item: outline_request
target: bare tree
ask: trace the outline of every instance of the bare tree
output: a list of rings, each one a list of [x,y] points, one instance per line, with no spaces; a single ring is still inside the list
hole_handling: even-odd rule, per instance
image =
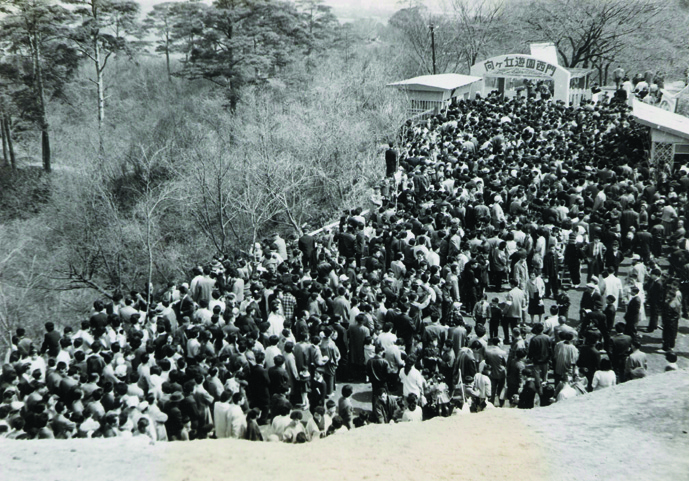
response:
[[[538,40],[554,42],[564,67],[579,67],[590,68],[596,63],[612,58],[621,51],[630,35],[645,29],[650,32],[655,25],[655,20],[661,9],[660,5],[652,0],[534,0],[526,4],[521,5],[522,13],[521,17],[528,32],[532,32]]]
[[[451,17],[453,21],[453,25],[457,32],[458,46],[468,69],[475,64],[479,57],[486,54],[491,45],[504,33],[500,25],[505,6],[501,0],[451,0]]]
[[[240,177],[237,182],[233,185],[234,191],[232,195],[235,207],[245,220],[251,234],[251,249],[255,245],[260,232],[265,228],[268,222],[280,213],[281,207],[277,198],[264,188],[262,178],[264,174],[255,160],[247,154],[241,159],[242,165]]]
[[[175,182],[160,182],[156,175],[160,163],[165,162],[164,153],[167,148],[163,147],[149,153],[144,147],[140,147],[141,154],[140,161],[142,184],[136,190],[140,199],[134,211],[134,216],[140,223],[139,236],[146,249],[147,263],[147,295],[146,302],[150,305],[153,286],[153,273],[156,251],[162,242],[161,220],[166,211],[172,207],[174,203],[183,201],[181,186]]]
[[[24,313],[28,298],[44,279],[44,275],[37,266],[36,256],[26,257],[25,252],[25,245],[22,243],[11,248],[6,244],[7,249],[0,254],[0,352],[11,347],[12,333],[21,325],[28,327],[24,318]]]
[[[240,237],[235,226],[239,213],[235,208],[235,201],[232,195],[232,183],[237,179],[237,172],[232,157],[229,153],[229,146],[219,140],[220,145],[205,146],[203,151],[198,148],[193,152],[191,162],[194,167],[191,174],[193,184],[190,189],[190,213],[200,228],[213,245],[218,253],[227,253],[231,237],[241,243]]]
[[[458,29],[454,26],[451,18],[446,15],[438,15],[431,13],[426,7],[413,7],[400,10],[390,18],[389,23],[399,35],[399,41],[407,53],[416,64],[419,72],[426,74],[434,73],[433,58],[433,47],[435,47],[436,68],[437,73],[452,72],[457,70],[463,63],[463,54],[461,49]],[[431,26],[434,33],[434,46],[431,37]]]

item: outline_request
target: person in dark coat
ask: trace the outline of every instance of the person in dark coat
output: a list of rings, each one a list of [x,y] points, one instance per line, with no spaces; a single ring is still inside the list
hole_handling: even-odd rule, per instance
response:
[[[338,242],[338,249],[339,255],[347,259],[351,258],[355,258],[356,254],[356,239],[355,235],[351,231],[353,227],[349,227],[348,229],[342,232],[337,236]]]
[[[382,345],[378,344],[375,347],[375,356],[369,360],[366,365],[366,372],[372,386],[372,392],[377,392],[383,388],[387,389],[387,381],[389,369],[389,363],[382,357],[385,349]],[[374,396],[372,409],[375,411],[377,398]]]
[[[317,254],[316,243],[314,237],[308,234],[304,234],[298,241],[298,247],[302,254],[302,264],[305,271],[312,270],[316,269],[317,259],[316,252]]]
[[[250,409],[246,416],[247,428],[245,432],[244,439],[252,441],[263,441],[263,437],[257,420],[260,414],[259,410],[255,409]]]
[[[645,229],[643,227],[638,233],[637,231],[635,238],[636,242],[636,250],[640,256],[643,262],[647,262],[650,260],[651,252],[652,252],[653,238],[652,234]]]
[[[596,336],[588,335],[584,344],[578,347],[579,353],[579,357],[577,361],[577,366],[582,369],[588,381],[587,389],[588,393],[592,391],[592,384],[594,373],[600,368],[601,354],[595,346]]]
[[[269,391],[271,395],[278,394],[285,394],[289,392],[290,381],[289,376],[284,367],[285,359],[281,354],[274,357],[274,366],[268,369],[269,385]]]
[[[534,364],[535,374],[539,377],[539,381],[547,381],[547,376],[549,364],[552,354],[550,338],[543,333],[544,327],[540,322],[533,325],[532,331],[535,335],[530,341],[528,349],[528,358]]]
[[[393,144],[394,143],[389,143],[389,146],[385,153],[386,177],[392,177],[397,170],[398,166],[398,156]]]
[[[572,286],[577,287],[581,282],[581,276],[580,272],[583,255],[580,247],[576,242],[576,233],[572,232],[569,237],[568,243],[565,248],[564,257],[564,261],[569,273]]]
[[[364,375],[365,363],[364,346],[365,340],[370,334],[369,329],[363,325],[366,319],[363,314],[359,314],[355,319],[355,323],[350,326],[348,330],[349,350],[349,363],[352,377],[357,380],[363,380]]]
[[[263,364],[265,357],[265,353],[259,351],[255,355],[256,363],[251,367],[247,378],[248,386],[247,394],[251,407],[260,409],[261,413],[260,417],[257,421],[259,425],[266,424],[268,420],[270,400],[270,379],[268,373]]]
[[[636,286],[631,286],[631,292],[632,296],[628,303],[624,318],[625,319],[626,327],[625,333],[633,337],[637,335],[638,324],[640,319],[641,310],[643,307],[639,295],[640,289]]]
[[[371,422],[379,424],[386,424],[394,421],[398,408],[396,400],[393,396],[388,395],[387,389],[383,388],[379,388],[379,390],[373,393],[376,398],[377,398],[373,412]]]
[[[662,309],[665,296],[665,289],[661,277],[661,271],[655,267],[651,272],[650,279],[650,286],[648,290],[648,301],[650,310],[649,323],[647,330],[648,333],[653,333],[658,326],[658,319]]]
[[[47,352],[49,357],[55,357],[59,354],[60,348],[60,344],[61,336],[59,332],[55,330],[54,323],[49,321],[45,325],[46,332],[44,336],[44,341],[41,347],[40,353],[43,354]]]
[[[559,261],[556,252],[556,248],[553,244],[543,258],[543,268],[542,272],[545,283],[545,296],[549,298],[557,298],[560,286],[559,271]]]
[[[627,358],[630,352],[632,343],[632,336],[625,333],[626,329],[625,323],[620,322],[615,325],[616,335],[612,337],[612,358],[613,368],[618,377],[618,382],[622,382],[624,379],[624,372]]]
[[[191,380],[183,384],[184,396],[179,406],[183,418],[188,419],[191,425],[191,438],[197,438],[202,428],[203,423],[202,416],[202,412],[197,399],[194,395],[195,381]]]
[[[677,288],[673,286],[668,292],[664,303],[662,320],[663,324],[663,350],[668,351],[674,350],[678,329],[678,325],[682,307],[677,295],[678,293]]]

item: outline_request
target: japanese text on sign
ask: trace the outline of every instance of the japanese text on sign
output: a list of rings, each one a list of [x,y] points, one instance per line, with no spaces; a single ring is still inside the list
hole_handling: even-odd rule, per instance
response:
[[[485,62],[485,69],[487,72],[514,68],[517,69],[529,69],[552,77],[556,71],[556,66],[543,61],[530,58],[505,56],[501,61],[489,60]]]

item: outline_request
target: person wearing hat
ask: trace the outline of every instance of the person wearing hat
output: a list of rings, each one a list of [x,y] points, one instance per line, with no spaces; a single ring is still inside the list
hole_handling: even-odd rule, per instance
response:
[[[634,284],[630,289],[631,297],[628,302],[624,318],[626,325],[625,333],[633,338],[636,338],[638,325],[640,320],[642,305],[639,295],[641,290]]]
[[[167,422],[165,422],[165,426],[169,439],[173,441],[178,440],[183,440],[183,436],[182,432],[184,428],[185,422],[180,406],[181,403],[184,399],[184,395],[179,391],[175,391],[170,394],[169,401],[167,402],[163,411],[168,417]]]

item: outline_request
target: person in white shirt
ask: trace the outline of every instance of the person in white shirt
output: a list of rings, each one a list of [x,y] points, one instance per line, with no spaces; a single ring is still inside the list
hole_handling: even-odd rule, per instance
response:
[[[268,342],[268,346],[265,350],[266,362],[265,369],[269,369],[275,366],[275,362],[274,360],[275,356],[283,354],[278,345],[280,340],[279,336],[275,335],[270,335]]]
[[[304,441],[306,438],[306,432],[304,426],[302,422],[303,415],[301,411],[293,411],[290,416],[290,422],[286,429],[283,432],[281,439],[281,441],[289,443],[295,443],[299,442],[299,434],[304,434]]]
[[[274,417],[272,422],[270,431],[273,435],[277,436],[279,440],[283,441],[284,434],[287,429],[291,423],[291,419],[289,415],[289,411],[285,414],[280,414]]]
[[[280,312],[281,306],[279,301],[274,301],[271,305],[271,311],[268,317],[267,322],[269,323],[269,327],[266,333],[269,336],[280,336],[284,328],[284,316]]]
[[[559,318],[558,314],[559,310],[557,305],[550,306],[550,317],[548,317],[544,320],[543,325],[544,329],[543,333],[551,337],[554,337],[555,329],[559,324]]]
[[[221,396],[219,401],[215,402],[213,410],[213,416],[215,428],[215,434],[218,439],[226,438],[230,437],[230,431],[228,423],[227,425],[229,411],[231,406],[230,401],[232,394],[228,391],[224,391]]]
[[[426,381],[423,376],[414,365],[414,359],[407,359],[405,367],[400,373],[400,378],[403,388],[403,395],[405,398],[410,394],[416,395],[417,399],[422,400],[422,398],[426,384]]]
[[[595,372],[593,377],[591,386],[593,391],[598,390],[616,385],[616,377],[615,373],[612,369],[612,365],[610,360],[606,358],[601,360],[600,369]]]
[[[417,405],[417,398],[415,394],[409,394],[406,399],[407,403],[407,407],[404,412],[402,416],[402,422],[421,422],[423,419],[422,410]]]
[[[605,271],[602,277],[601,296],[604,297],[611,295],[615,297],[614,306],[615,310],[617,310],[620,297],[622,296],[623,288],[621,280],[614,274],[614,266],[609,266],[606,273]]]
[[[388,323],[390,322],[384,324],[383,328],[383,332],[379,334],[377,341],[383,348],[387,350],[391,346],[395,344],[397,337],[394,333],[391,332],[393,327],[392,323]]]
[[[243,395],[239,392],[232,395],[232,402],[229,406],[229,408],[226,413],[226,431],[227,437],[238,439],[243,439],[247,426],[246,417],[241,406],[244,400]]]
[[[473,412],[479,412],[485,409],[487,404],[487,399],[491,397],[492,390],[491,379],[490,381],[491,367],[485,363],[481,372],[478,372],[475,376],[473,385],[467,389],[472,397],[472,404],[471,408]]]
[[[212,298],[209,304],[209,311],[213,311],[215,306],[220,306],[220,315],[223,315],[226,309],[226,304],[224,300],[220,299],[220,293],[217,289],[212,292]]]
[[[211,325],[211,317],[213,316],[213,312],[209,308],[209,303],[204,299],[199,300],[199,309],[195,312],[193,316],[195,323],[207,326]]]
[[[60,350],[56,358],[56,363],[64,362],[67,367],[69,367],[71,362],[71,357],[70,352],[66,350],[71,344],[70,339],[66,338],[62,338],[60,341]]]

